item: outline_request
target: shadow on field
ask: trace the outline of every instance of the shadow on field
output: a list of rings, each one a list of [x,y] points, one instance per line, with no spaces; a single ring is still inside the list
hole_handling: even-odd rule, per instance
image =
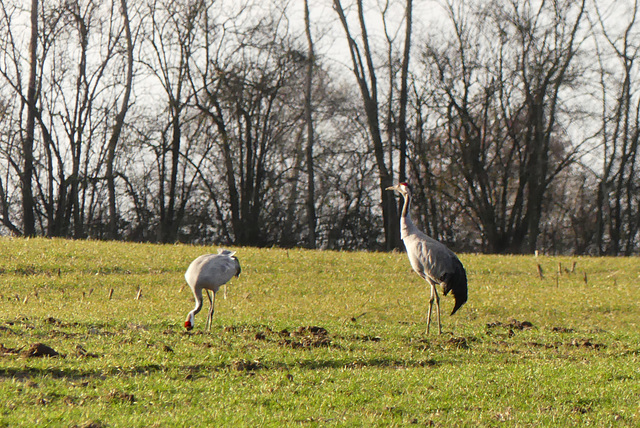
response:
[[[49,377],[55,379],[66,379],[74,381],[97,379],[98,380],[104,380],[111,376],[125,374],[125,375],[146,374],[157,372],[165,372],[170,368],[157,364],[146,364],[142,365],[127,367],[126,369],[118,367],[113,367],[97,370],[85,370],[76,368],[62,367],[30,367],[26,366],[19,368],[0,368],[0,381],[7,379],[22,379],[36,377]]]
[[[0,381],[11,380],[27,380],[43,378],[60,379],[75,382],[98,380],[103,381],[115,375],[131,375],[173,372],[186,373],[184,379],[189,380],[201,377],[210,377],[212,373],[229,371],[250,373],[262,370],[277,370],[285,372],[294,369],[310,370],[327,369],[391,368],[396,369],[437,366],[437,362],[433,359],[421,360],[402,360],[390,358],[380,358],[354,359],[341,358],[339,359],[315,359],[301,360],[294,363],[272,362],[264,362],[257,360],[234,359],[228,362],[212,365],[202,364],[196,365],[162,366],[156,364],[133,366],[126,369],[116,368],[111,368],[104,370],[85,370],[74,368],[49,367],[45,368],[35,367],[9,368],[0,368]]]
[[[83,370],[77,369],[54,367],[48,368],[22,367],[24,368],[0,368],[0,381],[3,381],[7,379],[24,379],[46,377],[57,379],[65,379],[75,381],[96,379],[105,380],[107,377],[103,371]]]
[[[371,358],[361,358],[355,359],[351,358],[309,359],[300,360],[293,363],[277,362],[272,361],[268,362],[257,360],[250,361],[243,359],[237,359],[215,366],[191,366],[182,368],[191,372],[190,378],[197,373],[204,373],[208,375],[212,370],[247,372],[253,372],[261,370],[279,370],[285,372],[295,369],[306,370],[333,369],[352,369],[375,368],[384,368],[397,369],[423,367],[432,367],[438,364],[435,360],[431,359],[420,360],[414,359],[400,359],[373,357]]]

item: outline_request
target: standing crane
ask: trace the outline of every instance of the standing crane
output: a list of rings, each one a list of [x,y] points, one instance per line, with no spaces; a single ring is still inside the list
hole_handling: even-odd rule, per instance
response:
[[[435,301],[438,320],[438,328],[440,335],[442,332],[440,317],[439,295],[436,286],[442,284],[445,297],[451,290],[455,301],[452,316],[467,300],[467,279],[465,269],[456,255],[442,243],[430,237],[418,229],[413,223],[410,216],[411,191],[408,183],[400,183],[385,189],[396,191],[405,198],[400,220],[401,238],[405,246],[410,263],[414,271],[429,283],[431,292],[427,322],[427,335],[429,331],[433,306]]]
[[[238,277],[242,271],[238,259],[234,256],[235,251],[220,249],[217,254],[209,254],[200,256],[193,261],[189,266],[185,274],[185,278],[193,293],[195,300],[195,307],[187,316],[185,323],[185,328],[190,331],[194,326],[195,320],[195,316],[203,307],[202,290],[205,289],[210,302],[210,307],[207,319],[206,329],[210,331],[214,310],[216,294],[221,285],[225,284],[234,276]],[[213,291],[213,298],[209,292]]]

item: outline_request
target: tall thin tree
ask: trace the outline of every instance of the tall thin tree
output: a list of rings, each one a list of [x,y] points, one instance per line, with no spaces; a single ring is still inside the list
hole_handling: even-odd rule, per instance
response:
[[[126,40],[126,56],[127,54],[126,67],[127,65],[125,88],[121,103],[120,109],[115,119],[115,123],[109,140],[108,145],[106,172],[109,200],[109,228],[108,235],[110,239],[116,239],[118,235],[118,229],[116,199],[114,166],[116,150],[119,139],[125,122],[125,118],[129,107],[129,102],[132,88],[133,72],[133,44],[127,4],[127,0],[121,0],[120,3]]]
[[[304,9],[305,30],[308,46],[308,60],[306,73],[305,92],[305,117],[307,129],[306,161],[307,171],[307,184],[308,188],[306,201],[307,223],[309,229],[308,242],[309,248],[315,248],[317,239],[316,234],[317,220],[315,208],[315,191],[314,160],[313,156],[314,138],[313,109],[312,99],[313,77],[315,58],[314,48],[310,24],[308,0],[305,0]]]
[[[29,50],[30,65],[28,91],[27,96],[27,115],[26,134],[22,141],[23,161],[23,169],[21,179],[22,190],[23,232],[25,236],[31,236],[35,235],[34,201],[32,188],[33,172],[33,151],[35,135],[36,107],[36,92],[37,54],[38,26],[38,0],[32,0],[31,5],[31,34]]]
[[[412,20],[413,0],[407,0],[405,12],[405,33],[404,48],[401,69],[401,76],[399,100],[398,130],[399,150],[399,181],[403,182],[407,180],[406,170],[407,150],[407,126],[406,119],[407,115],[408,93],[408,76],[410,57],[411,38],[412,28]]]

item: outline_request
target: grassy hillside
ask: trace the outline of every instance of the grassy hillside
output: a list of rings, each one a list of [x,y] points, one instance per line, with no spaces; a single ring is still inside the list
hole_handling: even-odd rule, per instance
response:
[[[262,426],[343,426],[458,425],[637,426],[640,422],[639,259],[460,255],[469,277],[469,302],[451,318],[452,297],[442,298],[443,335],[424,335],[429,288],[411,270],[405,254],[236,248],[243,275],[229,283],[225,300],[219,292],[211,334],[203,331],[208,303],[196,319],[196,328],[187,334],[182,324],[194,301],[182,275],[193,258],[217,248],[37,239],[0,239],[0,426],[46,424],[52,426]],[[34,343],[44,343],[61,355],[34,357],[27,352]]]

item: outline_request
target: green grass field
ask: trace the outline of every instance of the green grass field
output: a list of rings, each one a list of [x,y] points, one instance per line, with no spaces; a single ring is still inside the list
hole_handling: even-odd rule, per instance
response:
[[[0,243],[0,426],[76,426],[81,427],[222,426],[640,426],[640,259],[460,255],[469,277],[469,301],[451,318],[452,297],[441,298],[443,334],[424,334],[429,288],[411,269],[405,254],[236,248],[243,274],[229,283],[225,300],[219,291],[211,334],[204,331],[207,301],[192,332],[186,332],[182,324],[195,303],[182,275],[193,258],[218,248],[81,241],[1,238]],[[32,356],[29,352],[39,342],[58,352],[58,356]],[[538,275],[537,264],[543,268],[544,278]]]

